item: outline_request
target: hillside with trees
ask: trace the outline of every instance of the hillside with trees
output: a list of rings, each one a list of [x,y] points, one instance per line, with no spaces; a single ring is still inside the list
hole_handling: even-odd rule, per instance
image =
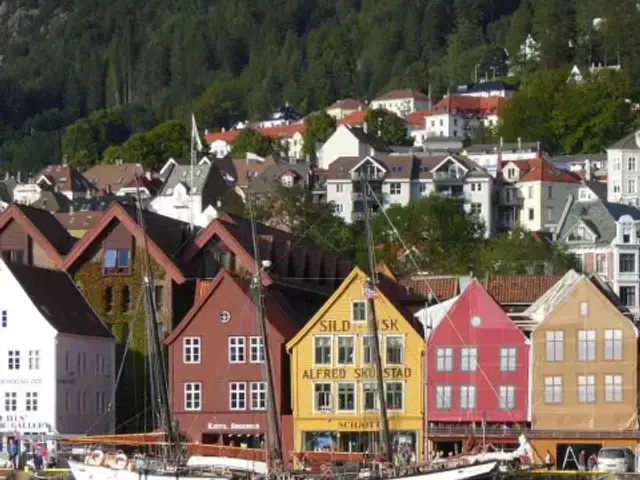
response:
[[[227,128],[238,119],[255,118],[286,102],[306,115],[342,97],[370,98],[384,90],[397,87],[412,87],[439,96],[458,84],[481,77],[505,76],[510,68],[517,74],[508,80],[526,86],[530,75],[578,64],[621,63],[634,91],[640,76],[640,45],[639,14],[635,0],[299,0],[194,0],[186,3],[163,0],[1,0],[0,7],[0,166],[31,173],[44,163],[59,162],[63,155],[80,165],[105,156],[105,151],[170,120],[184,121],[192,110],[203,128]],[[133,138],[123,150],[128,159],[161,155],[149,142],[158,138],[158,131]],[[537,60],[521,56],[521,45],[530,33],[540,45]],[[563,119],[561,113],[538,120],[544,129],[557,132]],[[584,149],[584,141],[578,138],[560,146],[571,151]],[[173,142],[177,130],[173,123],[159,129]],[[170,151],[181,151],[182,145],[170,145]]]

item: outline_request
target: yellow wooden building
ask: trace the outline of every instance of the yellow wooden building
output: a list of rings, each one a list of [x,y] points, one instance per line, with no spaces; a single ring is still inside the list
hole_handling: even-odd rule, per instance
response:
[[[375,453],[379,451],[379,434],[381,427],[377,389],[377,379],[372,337],[368,323],[367,301],[362,292],[368,276],[361,269],[355,268],[319,311],[287,345],[291,360],[292,377],[291,384],[294,425],[294,444],[296,452],[326,450]],[[418,458],[421,453],[423,438],[423,360],[424,344],[421,327],[410,314],[394,301],[402,295],[402,289],[393,281],[381,273],[379,277],[378,294],[374,301],[380,340],[380,349],[392,446],[409,444]]]

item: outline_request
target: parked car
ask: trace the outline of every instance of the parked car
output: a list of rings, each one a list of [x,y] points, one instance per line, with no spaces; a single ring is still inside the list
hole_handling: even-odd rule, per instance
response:
[[[631,448],[627,447],[603,447],[598,454],[598,470],[610,472],[621,473],[633,472],[635,469],[635,457]]]

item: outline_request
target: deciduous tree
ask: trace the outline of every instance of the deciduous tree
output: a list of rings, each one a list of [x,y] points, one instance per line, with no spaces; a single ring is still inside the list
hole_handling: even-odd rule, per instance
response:
[[[407,125],[404,120],[393,113],[384,109],[369,109],[366,114],[365,121],[367,124],[368,130],[388,145],[412,145],[414,140],[408,136]]]

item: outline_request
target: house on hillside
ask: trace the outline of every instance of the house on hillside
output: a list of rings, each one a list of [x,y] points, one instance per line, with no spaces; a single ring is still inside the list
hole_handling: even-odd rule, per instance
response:
[[[116,426],[114,410],[110,408],[115,388],[116,369],[114,336],[91,307],[66,272],[50,270],[0,259],[0,349],[6,357],[0,364],[4,400],[3,426],[0,430],[0,448],[5,451],[8,437],[18,436],[21,443],[25,440],[30,448],[30,439],[46,439],[44,444],[52,449],[52,435],[84,434],[89,431],[95,434],[106,434],[112,432]]]
[[[34,184],[38,186],[41,190],[45,190],[59,192],[66,196],[70,201],[75,198],[89,196],[95,193],[97,189],[95,185],[76,169],[64,164],[62,165],[49,165],[42,169],[34,178]]]
[[[494,97],[511,98],[515,92],[515,88],[513,86],[501,81],[488,81],[486,82],[472,83],[460,85],[455,88],[451,91],[451,95],[456,95],[474,97]]]
[[[402,118],[415,111],[422,110],[430,110],[432,106],[430,96],[419,91],[411,89],[400,89],[386,92],[373,99],[370,103],[370,108],[375,109],[384,109],[393,113]]]
[[[91,167],[84,172],[84,176],[95,185],[97,189],[105,194],[118,194],[121,189],[135,181],[137,177],[142,177],[145,173],[144,169],[141,164],[129,163],[123,163],[120,161],[113,164],[98,164]]]
[[[583,273],[596,274],[607,282],[618,295],[622,303],[634,314],[640,314],[640,237],[640,210],[630,205],[610,202],[598,198],[593,200],[582,200],[571,197],[567,201],[564,214],[554,234],[554,240],[562,245],[576,257],[580,263]]]
[[[373,134],[365,123],[362,127],[353,127],[344,125],[340,125],[332,135],[327,140],[318,151],[317,155],[318,169],[327,170],[334,161],[340,157],[363,157],[367,155],[373,155],[390,152],[390,148],[386,145]]]
[[[350,98],[342,99],[335,102],[330,106],[325,109],[326,113],[332,117],[337,121],[341,120],[346,117],[350,114],[359,111],[365,110],[366,106],[358,100]]]
[[[461,153],[467,156],[490,173],[495,178],[498,174],[498,163],[504,164],[510,161],[519,160],[534,160],[542,153],[539,142],[525,142],[519,141],[516,143],[505,143],[501,142],[494,144],[478,144],[470,145],[461,149]]]
[[[337,213],[349,223],[364,218],[364,195],[362,191],[362,179],[366,178],[371,190],[367,194],[368,204],[373,212],[394,204],[406,205],[410,200],[420,198],[431,193],[463,199],[468,211],[477,215],[485,222],[488,235],[492,230],[493,224],[491,199],[492,195],[493,181],[486,172],[464,157],[451,155],[444,157],[426,157],[411,155],[392,155],[366,154],[362,156],[347,156],[336,159],[329,167],[326,184],[327,201],[335,204]]]
[[[608,192],[607,199],[612,202],[617,202],[640,206],[640,168],[639,164],[640,160],[640,129],[627,135],[607,148],[607,178]]]

